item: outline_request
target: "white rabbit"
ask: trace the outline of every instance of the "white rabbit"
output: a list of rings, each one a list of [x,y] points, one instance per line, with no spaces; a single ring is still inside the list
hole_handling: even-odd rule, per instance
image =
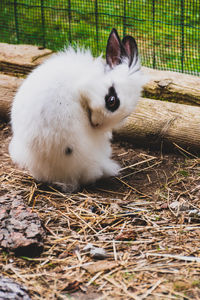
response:
[[[71,47],[64,51],[54,55],[33,71],[22,84],[14,99],[11,114],[11,122],[13,134],[9,149],[12,160],[21,167],[27,169],[36,180],[51,183],[57,182],[63,184],[66,189],[72,191],[76,189],[81,185],[91,183],[102,177],[117,175],[120,168],[118,164],[111,159],[111,148],[110,143],[111,131],[131,113],[137,103],[144,81],[140,69],[137,46],[133,37],[127,36],[121,41],[116,30],[113,28],[108,39],[106,53],[106,64],[102,57],[94,58],[89,51],[79,49],[75,51]]]

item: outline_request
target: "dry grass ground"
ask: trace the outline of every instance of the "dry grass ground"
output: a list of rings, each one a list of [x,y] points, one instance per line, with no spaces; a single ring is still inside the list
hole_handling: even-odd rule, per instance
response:
[[[18,170],[11,162],[8,153],[7,148],[10,137],[10,129],[3,123],[0,130],[0,194],[11,193],[20,193],[25,201],[42,220],[47,233],[44,251],[38,258],[16,257],[11,253],[0,252],[0,270],[3,275],[14,279],[28,288],[32,299],[139,299],[200,299],[200,175],[200,159],[187,153],[183,150],[177,148],[177,153],[165,153],[133,148],[131,144],[121,143],[113,143],[114,157],[122,164],[122,170],[120,176],[99,182],[95,185],[83,188],[80,192],[70,195],[64,194],[52,187],[43,186],[35,182],[26,172]],[[92,256],[92,252],[84,249],[90,242],[96,247],[105,249],[102,261]]]

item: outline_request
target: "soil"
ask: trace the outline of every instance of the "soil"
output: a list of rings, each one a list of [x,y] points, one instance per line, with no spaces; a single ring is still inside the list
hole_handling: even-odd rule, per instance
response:
[[[132,144],[125,142],[113,142],[113,158],[121,163],[122,171],[118,177],[101,180],[92,186],[83,187],[79,192],[72,194],[65,194],[53,187],[38,183],[24,170],[20,170],[11,162],[8,152],[8,145],[11,135],[9,126],[5,124],[0,124],[0,196],[10,194],[18,194],[24,199],[24,203],[37,213],[43,224],[47,234],[44,244],[44,252],[36,258],[16,256],[11,252],[2,250],[0,254],[0,268],[2,276],[9,277],[27,288],[31,299],[153,299],[200,299],[200,246],[200,159],[194,155],[180,148],[168,153],[162,149],[154,150],[137,148]],[[91,243],[103,255],[95,258],[90,250],[84,251],[84,247]]]

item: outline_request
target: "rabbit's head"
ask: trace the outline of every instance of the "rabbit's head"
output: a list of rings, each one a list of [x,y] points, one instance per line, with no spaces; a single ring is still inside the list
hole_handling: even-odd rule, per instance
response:
[[[140,69],[140,64],[137,45],[135,39],[130,36],[125,36],[121,41],[115,28],[112,30],[108,39],[106,51],[106,64],[103,69],[102,73],[97,73],[97,77],[95,79],[95,75],[86,92],[82,94],[82,99],[88,115],[91,126],[97,130],[106,130],[114,128],[130,114],[136,105],[140,95],[141,89],[145,81]]]

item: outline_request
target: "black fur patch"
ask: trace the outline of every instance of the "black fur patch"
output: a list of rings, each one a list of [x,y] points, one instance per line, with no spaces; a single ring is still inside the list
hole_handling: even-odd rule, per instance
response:
[[[66,147],[65,152],[66,155],[68,155],[72,154],[73,150],[72,148],[68,147]]]
[[[120,105],[120,101],[118,97],[114,87],[112,85],[109,89],[108,93],[105,97],[105,105],[108,110],[112,112],[116,111],[119,107]]]

